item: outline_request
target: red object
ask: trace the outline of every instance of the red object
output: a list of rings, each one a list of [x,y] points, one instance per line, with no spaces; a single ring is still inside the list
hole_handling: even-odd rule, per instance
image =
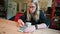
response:
[[[52,23],[55,23],[53,21],[55,17],[54,15],[55,11],[55,7],[56,7],[57,0],[53,0],[53,4],[51,9],[52,9],[51,19],[51,23],[50,27],[52,28]]]
[[[21,13],[17,13],[14,19],[14,21],[16,21],[17,22],[20,17],[24,15]]]

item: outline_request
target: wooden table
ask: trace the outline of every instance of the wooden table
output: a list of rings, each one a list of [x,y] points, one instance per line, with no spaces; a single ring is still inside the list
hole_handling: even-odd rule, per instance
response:
[[[26,33],[18,32],[18,28],[19,29],[16,25],[17,22],[12,21],[4,19],[0,19],[0,34],[60,34],[60,31],[51,29],[40,29],[35,31],[31,33]]]

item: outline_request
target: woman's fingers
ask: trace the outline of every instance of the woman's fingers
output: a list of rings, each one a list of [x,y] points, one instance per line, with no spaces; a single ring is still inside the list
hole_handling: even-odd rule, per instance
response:
[[[21,22],[20,25],[20,27],[23,27],[24,26],[24,22]]]
[[[25,33],[32,32],[35,30],[35,26],[29,26],[31,27],[27,27],[24,31]]]
[[[20,27],[23,27],[24,26],[24,22],[20,19],[18,21]]]

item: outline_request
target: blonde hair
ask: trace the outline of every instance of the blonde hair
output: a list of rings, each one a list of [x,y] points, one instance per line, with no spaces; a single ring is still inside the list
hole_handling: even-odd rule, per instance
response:
[[[40,11],[38,10],[40,9],[38,3],[36,2],[30,2],[33,3],[36,5],[36,9],[34,14],[33,15],[33,20],[37,21],[38,20],[39,20]],[[29,13],[29,9],[27,7],[27,19],[25,20],[30,21],[31,19],[31,14]]]

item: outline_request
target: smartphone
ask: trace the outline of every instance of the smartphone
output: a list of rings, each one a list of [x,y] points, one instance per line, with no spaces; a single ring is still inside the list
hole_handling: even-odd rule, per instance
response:
[[[22,32],[27,28],[27,26],[23,26],[25,27],[22,27],[17,31]]]
[[[26,28],[31,26],[31,23],[29,21],[26,26],[20,28],[19,31],[22,32],[23,32]]]

